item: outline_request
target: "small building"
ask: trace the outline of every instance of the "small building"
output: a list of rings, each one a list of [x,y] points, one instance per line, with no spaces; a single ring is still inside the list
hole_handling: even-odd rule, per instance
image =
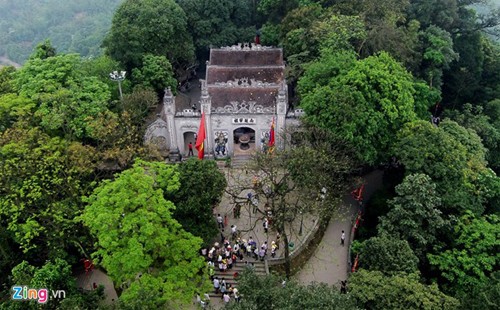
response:
[[[170,89],[166,89],[163,101],[163,109],[157,120],[146,129],[145,140],[172,151],[177,151],[184,156],[188,154],[188,143],[195,143],[202,112],[205,112],[207,137],[205,150],[206,156],[220,158],[251,154],[257,150],[262,150],[268,146],[270,131],[273,120],[275,125],[276,146],[281,149],[284,145],[279,133],[283,130],[288,123],[298,123],[297,117],[302,115],[302,110],[289,111],[288,98],[288,89],[285,78],[285,65],[281,48],[266,47],[255,44],[239,44],[231,47],[215,48],[210,49],[210,59],[207,63],[205,79],[201,80],[201,93],[198,104],[193,107],[177,103]]]

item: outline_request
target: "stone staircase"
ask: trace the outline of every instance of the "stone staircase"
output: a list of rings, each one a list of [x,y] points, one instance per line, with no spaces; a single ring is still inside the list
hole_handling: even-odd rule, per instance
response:
[[[231,158],[231,164],[232,168],[244,168],[251,159],[251,156],[249,155],[236,155]]]
[[[244,268],[250,268],[245,266],[251,266],[252,261],[254,264],[254,271],[257,275],[264,276],[267,274],[265,264],[265,262],[261,261],[256,261],[252,258],[248,258],[248,265],[245,264],[245,259],[248,257],[245,257],[243,261],[238,261],[236,265],[232,269],[225,272],[220,272],[216,267],[215,273],[215,277],[217,277],[221,280],[224,279],[229,286],[230,283],[232,287],[238,287],[237,282],[234,278],[234,273],[236,272],[240,274],[244,272]],[[215,292],[212,288],[212,290],[209,294],[212,299],[216,298],[220,299],[223,295],[221,293],[215,294]]]

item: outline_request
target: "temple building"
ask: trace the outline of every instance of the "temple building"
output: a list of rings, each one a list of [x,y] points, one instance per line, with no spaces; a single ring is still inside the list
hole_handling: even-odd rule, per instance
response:
[[[205,156],[212,158],[223,158],[250,154],[258,150],[262,150],[268,146],[271,126],[274,121],[276,136],[276,147],[283,148],[284,142],[279,133],[289,124],[298,124],[298,117],[304,113],[300,110],[290,111],[288,103],[288,89],[285,77],[285,65],[281,48],[266,47],[256,44],[240,44],[230,47],[212,48],[207,62],[205,79],[200,80],[201,92],[194,102],[181,102],[179,96],[175,97],[169,88],[165,92],[162,111],[157,120],[148,126],[145,136],[145,141],[154,143],[161,149],[168,150],[171,154],[179,153],[185,156],[189,153],[188,146],[190,142],[194,145],[200,124],[201,112],[205,112],[206,124]]]

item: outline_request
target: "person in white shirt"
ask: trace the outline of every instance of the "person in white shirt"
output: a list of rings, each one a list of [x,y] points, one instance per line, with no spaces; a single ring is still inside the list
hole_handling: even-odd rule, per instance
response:
[[[218,229],[219,228],[223,229],[224,227],[223,223],[223,219],[221,215],[219,213],[217,216]]]
[[[220,286],[220,283],[218,278],[216,276],[213,282],[213,284],[215,291],[215,293],[218,294]]]
[[[235,225],[231,225],[231,232],[233,240],[236,240],[237,236],[237,226]]]
[[[237,288],[234,288],[233,290],[233,294],[236,302],[239,302],[240,300],[240,298]]]

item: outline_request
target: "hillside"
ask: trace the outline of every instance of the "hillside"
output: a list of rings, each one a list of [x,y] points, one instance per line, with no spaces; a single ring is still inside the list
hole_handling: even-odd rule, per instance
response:
[[[15,0],[0,0],[0,58],[0,64],[13,64],[9,60],[18,64],[24,63],[36,45],[48,37],[59,52],[74,52],[79,53],[83,56],[93,56],[101,53],[100,45],[106,33],[110,27],[113,14],[116,8],[124,0],[88,0],[84,1],[74,0],[25,0],[21,1]]]

